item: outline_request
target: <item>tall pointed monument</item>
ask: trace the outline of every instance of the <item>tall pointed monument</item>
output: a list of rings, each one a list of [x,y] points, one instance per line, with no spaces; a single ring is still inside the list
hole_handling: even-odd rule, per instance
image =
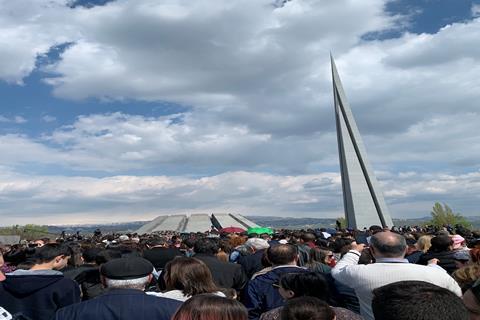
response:
[[[393,223],[377,181],[369,163],[364,145],[343,89],[333,58],[331,56],[331,62],[333,85],[334,102],[340,165],[343,192],[344,208],[348,227],[360,229],[374,225],[378,225],[392,227]]]

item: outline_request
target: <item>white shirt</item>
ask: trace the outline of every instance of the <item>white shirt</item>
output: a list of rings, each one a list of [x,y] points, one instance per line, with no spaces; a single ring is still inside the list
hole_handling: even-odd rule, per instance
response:
[[[355,250],[350,250],[337,264],[332,270],[331,273],[334,279],[355,290],[357,296],[359,300],[361,315],[367,320],[374,320],[371,305],[373,296],[372,290],[388,284],[400,281],[423,281],[448,289],[460,297],[462,296],[461,289],[455,280],[451,277],[442,269],[421,265],[406,263],[399,261],[399,263],[383,263],[383,262],[366,265],[358,265],[358,261],[361,253]]]

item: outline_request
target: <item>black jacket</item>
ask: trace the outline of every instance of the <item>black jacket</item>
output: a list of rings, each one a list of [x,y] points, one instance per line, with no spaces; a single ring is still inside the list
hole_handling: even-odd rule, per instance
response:
[[[406,258],[409,262],[414,264],[418,263],[419,260],[423,254],[423,252],[421,251],[416,251],[407,256],[405,256],[405,260]]]
[[[56,312],[54,320],[149,320],[170,320],[176,311],[181,305],[180,301],[160,297],[150,296],[139,290],[131,289],[113,289],[94,299],[86,301],[63,308]]]
[[[164,269],[166,264],[173,259],[178,256],[184,256],[179,250],[175,248],[170,248],[156,247],[151,249],[143,251],[143,257],[151,262],[157,271]]]
[[[34,273],[28,274],[26,272],[21,275],[7,275],[6,280],[0,284],[0,305],[12,314],[16,314],[20,313],[34,320],[50,320],[57,310],[64,307],[80,301],[80,291],[77,284],[73,280],[66,278],[61,274],[42,274]]]
[[[262,263],[262,259],[265,252],[265,250],[259,250],[252,254],[244,256],[240,255],[237,261],[242,267],[248,279],[249,279],[257,272],[263,269],[264,267]]]
[[[241,266],[237,264],[226,262],[220,261],[217,257],[209,255],[203,254],[197,254],[193,257],[204,262],[210,270],[212,274],[214,282],[218,286],[222,288],[233,288],[237,290],[241,290],[245,286],[247,279],[245,274]]]
[[[443,268],[450,274],[452,274],[457,268],[454,257],[454,251],[444,251],[438,252],[428,251],[428,252],[422,255],[417,263],[419,264],[426,265],[428,264],[428,261],[435,258],[439,260],[438,265]]]

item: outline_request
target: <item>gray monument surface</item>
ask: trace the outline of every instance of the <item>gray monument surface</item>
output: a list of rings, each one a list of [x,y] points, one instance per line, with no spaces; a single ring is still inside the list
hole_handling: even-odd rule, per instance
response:
[[[213,214],[203,213],[196,213],[194,214],[179,214],[160,216],[138,229],[136,232],[140,234],[150,233],[160,231],[172,231],[189,233],[192,232],[205,232],[211,230],[212,225],[220,229],[228,227],[238,227],[246,230],[250,227],[258,227],[258,225],[244,217],[238,214],[224,213],[217,213]]]
[[[331,58],[334,100],[338,145],[344,204],[344,208],[348,227],[362,229],[372,225],[393,226],[393,223],[384,200],[382,192],[369,163],[364,145],[342,86],[333,58]]]

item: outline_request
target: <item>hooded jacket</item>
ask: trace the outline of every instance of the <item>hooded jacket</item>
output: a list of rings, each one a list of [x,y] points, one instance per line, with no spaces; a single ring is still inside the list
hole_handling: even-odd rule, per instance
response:
[[[50,270],[39,270],[35,271],[25,270],[18,270],[14,272],[6,275],[6,280],[0,283],[0,305],[13,314],[21,314],[33,320],[50,320],[58,309],[80,301],[80,291],[77,284],[73,280],[65,278],[61,272]]]
[[[250,320],[255,320],[259,319],[262,313],[273,309],[282,306],[284,302],[282,297],[278,291],[274,284],[278,284],[280,278],[283,274],[290,273],[294,273],[307,272],[307,270],[300,267],[289,265],[280,266],[270,269],[264,269],[265,271],[256,273],[249,282],[246,292],[245,291],[244,303],[248,310],[248,315]]]

